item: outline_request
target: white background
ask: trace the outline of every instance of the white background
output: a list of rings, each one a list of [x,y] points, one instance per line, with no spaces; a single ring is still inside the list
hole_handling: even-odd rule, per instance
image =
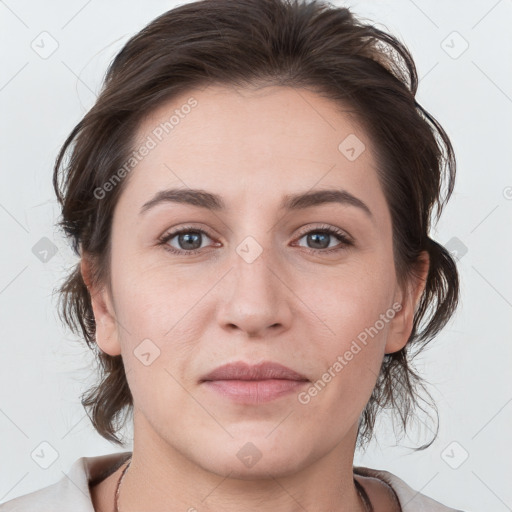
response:
[[[512,138],[512,71],[512,1],[374,0],[333,4],[352,6],[355,14],[366,17],[403,40],[414,56],[421,80],[417,100],[440,121],[453,141],[458,161],[458,177],[454,195],[433,235],[443,245],[454,237],[468,249],[458,263],[462,281],[462,304],[456,316],[418,363],[439,406],[440,428],[438,440],[426,451],[413,453],[403,445],[416,446],[429,439],[429,429],[420,429],[396,447],[388,423],[382,423],[378,443],[373,442],[365,454],[356,454],[356,464],[389,470],[407,481],[412,487],[456,509],[500,512],[512,509],[510,425],[512,417],[511,354],[512,273],[510,269],[512,204],[511,144]],[[78,398],[94,380],[90,354],[58,321],[54,291],[76,259],[54,225],[59,214],[51,183],[53,161],[66,136],[93,103],[108,64],[125,42],[151,20],[177,4],[171,1],[72,0],[47,2],[0,0],[1,59],[0,90],[1,161],[0,220],[2,243],[0,270],[0,503],[58,481],[78,457],[128,450],[110,444],[94,432]],[[50,444],[59,456],[47,470],[40,467],[30,456],[44,441]],[[45,236],[59,249],[45,264],[31,249]],[[31,47],[44,37],[47,50],[54,38],[59,46],[52,55],[44,59]]]

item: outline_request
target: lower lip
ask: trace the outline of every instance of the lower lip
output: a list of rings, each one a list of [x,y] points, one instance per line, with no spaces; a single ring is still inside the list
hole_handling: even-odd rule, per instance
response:
[[[267,402],[297,392],[309,382],[307,381],[300,381],[280,379],[270,379],[266,380],[253,381],[241,380],[228,380],[206,381],[204,383],[208,388],[238,403],[253,404],[258,404]]]

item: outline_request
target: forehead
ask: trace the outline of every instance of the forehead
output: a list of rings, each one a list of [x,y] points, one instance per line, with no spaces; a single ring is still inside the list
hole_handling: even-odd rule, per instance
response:
[[[317,188],[341,188],[364,195],[369,202],[383,201],[371,142],[349,109],[310,90],[276,86],[254,89],[211,85],[203,89],[192,90],[165,103],[149,114],[140,124],[133,149],[140,154],[143,146],[148,148],[130,173],[129,182],[124,194],[131,204],[140,204],[157,191],[172,187],[199,188],[215,192],[225,197],[228,207],[238,208],[251,202],[262,204],[266,199],[280,206],[283,194]]]

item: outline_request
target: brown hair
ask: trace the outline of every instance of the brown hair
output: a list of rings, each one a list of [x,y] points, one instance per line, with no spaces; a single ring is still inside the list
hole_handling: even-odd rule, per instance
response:
[[[421,378],[409,363],[449,320],[457,305],[459,284],[456,266],[447,250],[429,237],[431,223],[438,218],[453,189],[455,174],[455,156],[449,139],[442,127],[415,99],[418,83],[415,65],[407,48],[394,37],[358,19],[346,8],[336,8],[320,1],[278,0],[202,0],[182,5],[159,16],[128,41],[109,66],[101,92],[95,104],[68,136],[55,162],[53,184],[62,209],[62,219],[58,224],[70,239],[76,254],[89,260],[92,266],[91,282],[110,287],[110,240],[113,211],[127,178],[100,200],[94,192],[118,171],[133,149],[134,137],[143,117],[157,107],[184,92],[210,84],[253,85],[276,85],[311,88],[331,99],[350,106],[370,137],[378,157],[379,175],[392,216],[395,260],[398,276],[403,281],[412,275],[421,250],[429,252],[430,264],[426,285],[415,314],[413,328],[407,344],[401,351],[385,355],[375,389],[360,419],[358,441],[362,445],[371,439],[377,412],[383,408],[398,411],[404,432],[418,402],[420,386],[425,391]],[[133,403],[121,356],[111,356],[99,350],[95,342],[95,324],[90,295],[77,264],[60,288],[60,316],[75,333],[82,334],[89,347],[95,350],[100,370],[100,382],[82,395],[82,402],[96,430],[106,439],[122,445],[116,434],[127,419],[120,416],[132,410]],[[69,149],[70,157],[64,166],[64,158]]]

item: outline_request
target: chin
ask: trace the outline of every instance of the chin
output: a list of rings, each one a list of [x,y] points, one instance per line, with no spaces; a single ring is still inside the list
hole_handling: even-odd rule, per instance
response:
[[[198,464],[206,470],[224,477],[229,474],[231,478],[245,480],[269,479],[271,474],[274,477],[284,477],[295,473],[311,463],[311,455],[304,449],[304,444],[295,445],[291,444],[278,446],[268,439],[268,430],[260,436],[244,437],[242,441],[237,437],[224,443],[219,443],[208,448],[204,447],[200,454],[196,454],[195,458]]]

